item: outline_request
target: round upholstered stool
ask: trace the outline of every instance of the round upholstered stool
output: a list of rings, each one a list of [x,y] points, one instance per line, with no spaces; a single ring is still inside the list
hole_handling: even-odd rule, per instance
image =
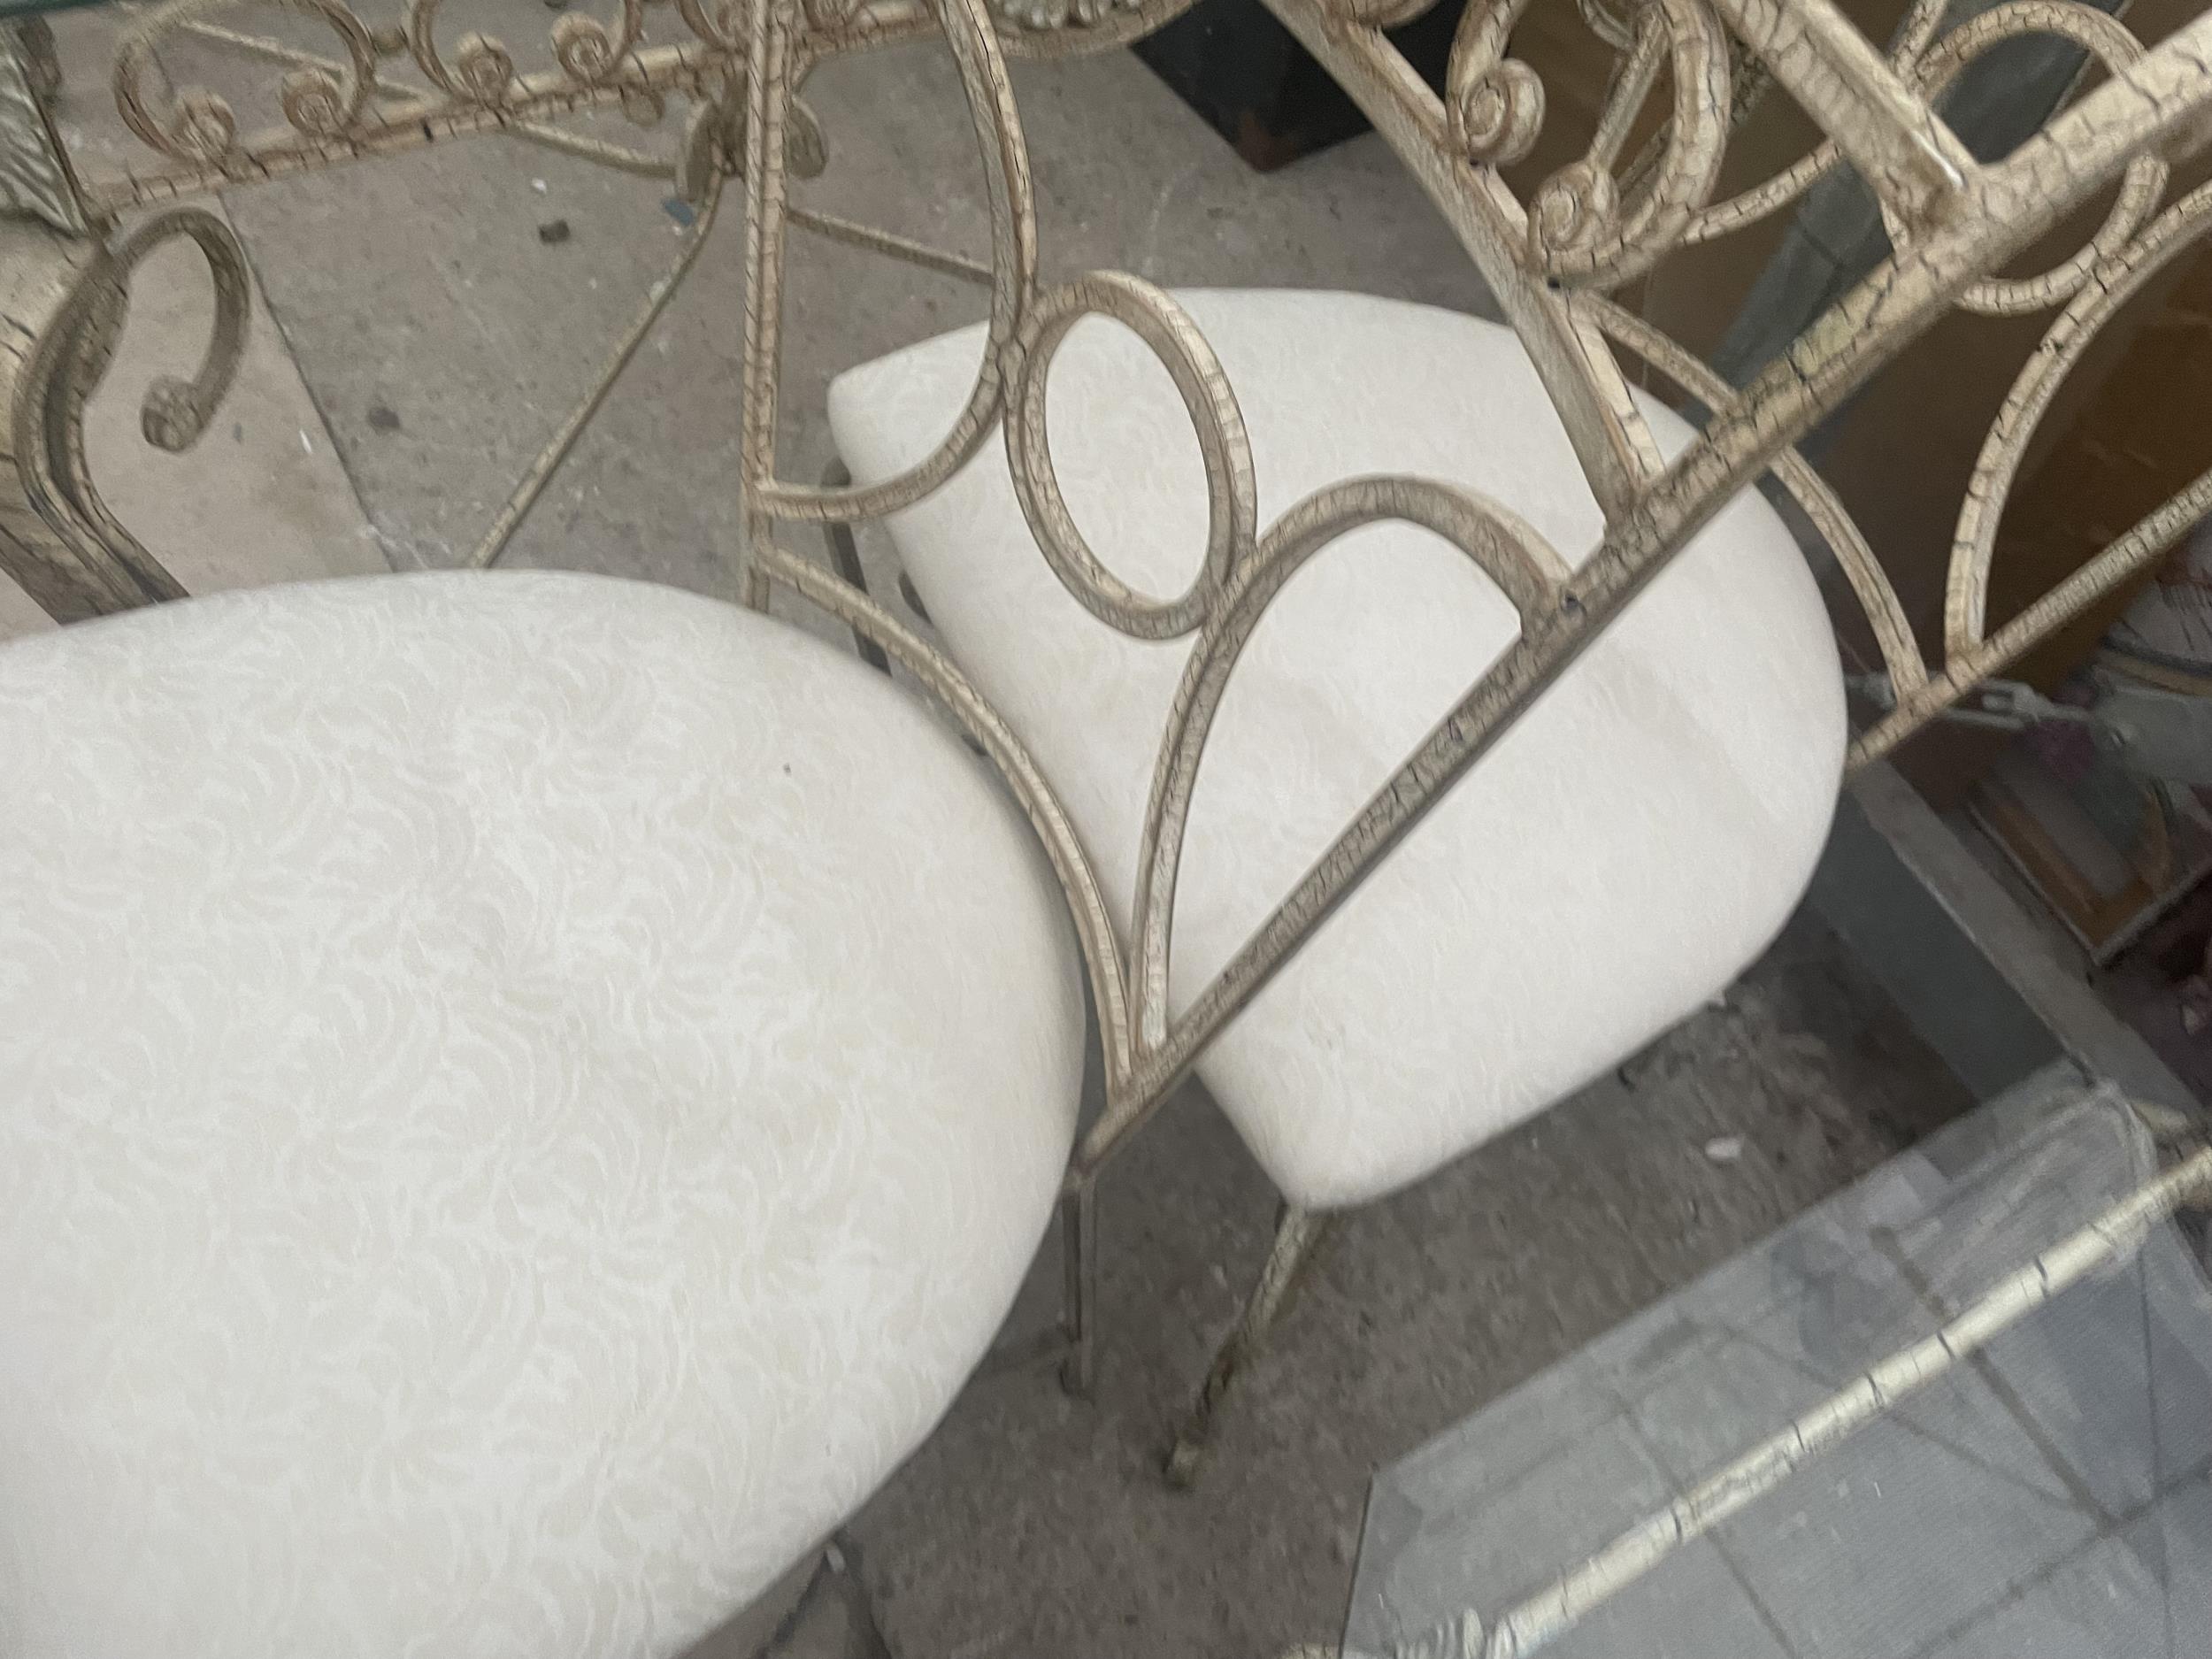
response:
[[[991,1340],[1052,1211],[1077,1112],[1084,1033],[1079,979],[1058,891],[1017,809],[937,720],[885,679],[803,633],[702,597],[598,578],[521,573],[405,577],[266,590],[163,606],[0,649],[0,1650],[16,1659],[273,1659],[674,1655],[745,1604],[864,1499],[932,1427]]]

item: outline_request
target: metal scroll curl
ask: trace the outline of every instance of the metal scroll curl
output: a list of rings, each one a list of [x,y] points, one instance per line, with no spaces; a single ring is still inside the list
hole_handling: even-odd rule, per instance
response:
[[[1520,262],[1534,276],[1564,288],[1610,288],[1643,273],[1678,244],[1716,185],[1727,138],[1731,104],[1731,54],[1725,32],[1705,0],[1646,0],[1629,23],[1603,10],[1591,13],[1602,35],[1632,31],[1586,154],[1545,180],[1527,204],[1525,246]],[[1541,130],[1546,105],[1541,82],[1529,67],[1506,56],[1511,34],[1530,0],[1476,0],[1462,16],[1448,65],[1445,104],[1450,136],[1463,157],[1480,166],[1509,165],[1528,154]],[[1671,117],[1656,165],[1626,194],[1615,173],[1622,149],[1663,70],[1671,80]]]
[[[88,250],[27,227],[9,227],[7,256],[21,266],[52,270],[48,293],[66,292],[35,328],[35,342],[22,359],[6,408],[14,465],[0,514],[15,575],[49,613],[64,621],[183,595],[181,588],[104,504],[91,478],[82,429],[84,410],[110,368],[127,311],[128,282],[136,267],[157,247],[180,236],[192,241],[206,261],[213,283],[216,310],[209,342],[195,375],[157,379],[141,403],[141,426],[147,441],[165,450],[182,450],[201,436],[233,381],[247,335],[250,286],[242,250],[227,224],[204,211],[186,207],[150,218],[107,250]]]
[[[221,165],[234,159],[240,148],[237,118],[227,99],[204,88],[188,88],[171,95],[157,60],[160,47],[197,21],[251,4],[272,5],[319,19],[330,27],[345,48],[345,72],[320,67],[294,69],[279,82],[280,106],[289,127],[317,141],[341,137],[354,129],[377,88],[378,42],[356,12],[338,0],[177,0],[150,13],[124,38],[114,58],[111,83],[119,114],[133,133],[160,153],[189,163]]]
[[[408,0],[404,16],[405,47],[419,68],[442,91],[487,108],[500,108],[512,100],[518,88],[515,58],[502,40],[480,30],[462,35],[449,63],[436,42],[436,24],[443,0]],[[593,87],[614,81],[641,40],[645,25],[645,0],[622,0],[612,27],[583,12],[565,15],[552,27],[551,40],[554,55],[565,76],[578,87]],[[698,28],[691,6],[684,10],[685,21]]]

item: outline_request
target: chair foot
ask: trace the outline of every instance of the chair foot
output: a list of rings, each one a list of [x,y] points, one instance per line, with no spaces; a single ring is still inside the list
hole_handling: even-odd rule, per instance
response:
[[[1087,1351],[1071,1351],[1063,1357],[1059,1369],[1059,1381],[1064,1393],[1075,1399],[1087,1401],[1092,1397],[1094,1383],[1094,1367]]]
[[[1217,1353],[1190,1413],[1179,1429],[1163,1465],[1164,1477],[1171,1486],[1187,1489],[1197,1477],[1218,1410],[1285,1310],[1316,1248],[1329,1232],[1331,1217],[1286,1204],[1280,1210],[1271,1252],[1238,1323]]]
[[[1088,1400],[1093,1391],[1096,1288],[1095,1187],[1088,1181],[1061,1199],[1064,1278],[1063,1327],[1069,1346],[1059,1368],[1061,1386],[1070,1396]]]

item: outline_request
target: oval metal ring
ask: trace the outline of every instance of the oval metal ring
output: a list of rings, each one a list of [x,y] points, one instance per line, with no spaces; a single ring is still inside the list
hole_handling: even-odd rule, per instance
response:
[[[2143,57],[2142,44],[2109,14],[2084,5],[2052,5],[2046,0],[2008,0],[1946,34],[1911,69],[1915,87],[1931,99],[1946,90],[1969,63],[2003,40],[2035,35],[2054,35],[2082,48],[2112,73],[2124,69]],[[2061,303],[2079,291],[2098,263],[2116,256],[2148,220],[2164,191],[2169,169],[2154,154],[2141,157],[2129,165],[2112,210],[2093,237],[2065,261],[2038,275],[2015,279],[1988,277],[1971,285],[1958,297],[1961,307],[1986,315],[2017,315]],[[1885,204],[1883,218],[1893,244],[1904,246],[1901,224]]]
[[[1258,504],[1248,441],[1240,409],[1217,358],[1191,318],[1164,290],[1126,273],[1097,271],[1038,296],[1018,335],[1010,357],[1005,440],[1012,480],[1025,518],[1048,564],[1071,595],[1094,615],[1126,635],[1152,641],[1177,637],[1198,628],[1211,612],[1240,557],[1256,541]],[[1096,556],[1072,519],[1055,475],[1047,426],[1047,388],[1050,363],[1070,329],[1090,314],[1104,316],[1125,326],[1146,343],[1168,372],[1193,422],[1203,460],[1208,496],[1208,534],[1203,562],[1189,589],[1171,601],[1140,593],[1111,572]]]

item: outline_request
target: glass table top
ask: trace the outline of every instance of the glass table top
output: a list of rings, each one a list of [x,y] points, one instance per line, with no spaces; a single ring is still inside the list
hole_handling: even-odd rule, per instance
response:
[[[2134,1232],[2114,1256],[1700,1535],[1675,1539],[1530,1644],[1508,1612],[1543,1603],[1559,1582],[1761,1443],[1779,1438],[1889,1355],[1921,1340],[2158,1177],[2149,1134],[2125,1102],[2071,1081],[2062,1089],[1993,1102],[1729,1264],[1455,1426],[1372,1482],[1344,1653],[1384,1659],[1468,1652],[1628,1659],[2212,1659],[2212,1302],[2197,1234],[2171,1220]]]

